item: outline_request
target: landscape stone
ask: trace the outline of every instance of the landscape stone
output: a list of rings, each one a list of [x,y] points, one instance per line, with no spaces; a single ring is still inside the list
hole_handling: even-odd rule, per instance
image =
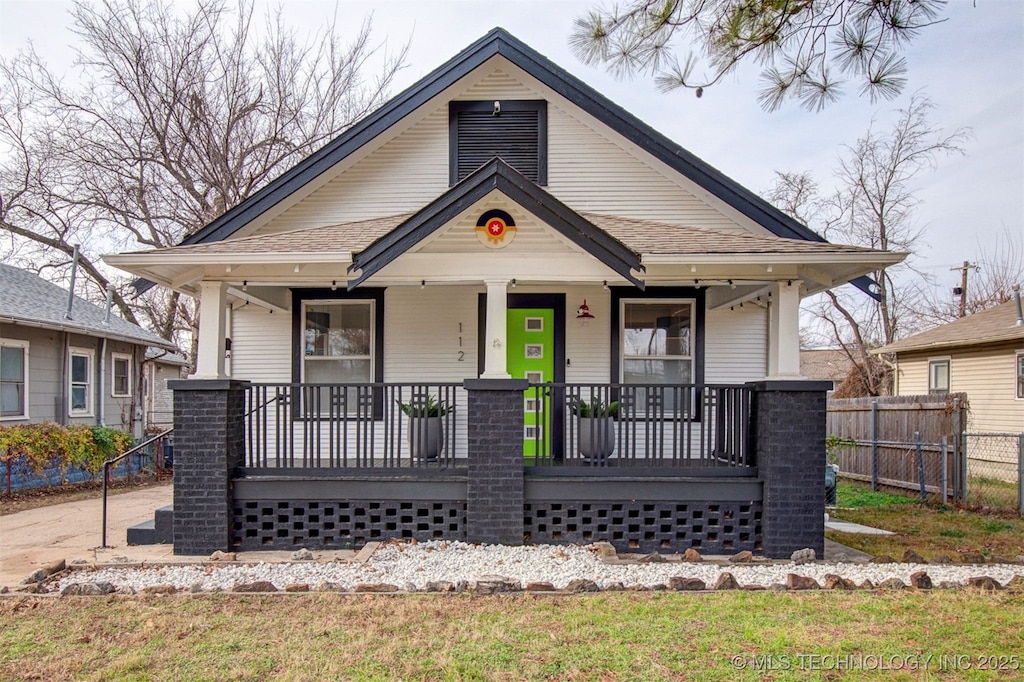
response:
[[[570,581],[566,586],[565,591],[572,593],[596,592],[600,591],[600,587],[593,580],[578,578]]]
[[[967,582],[968,586],[984,590],[1000,590],[1003,588],[998,581],[988,576],[970,577]]]
[[[667,561],[659,552],[654,552],[649,554],[641,556],[638,561],[641,563],[664,563]]]
[[[61,592],[61,596],[91,596],[111,594],[115,592],[115,588],[111,583],[105,582],[97,583],[75,583],[65,586]]]
[[[212,553],[209,558],[210,561],[237,561],[237,554],[233,552],[228,552],[217,550]]]
[[[62,559],[44,567],[44,569],[48,575],[54,575],[66,569],[66,561]]]
[[[26,585],[39,583],[48,578],[49,574],[45,569],[41,568],[34,571],[23,580],[21,584]]]
[[[895,560],[890,555],[886,555],[878,555],[874,557],[868,562],[874,564],[886,564],[895,563]]]
[[[823,579],[823,588],[829,590],[844,590],[855,589],[853,582],[843,577],[836,574],[826,574]]]
[[[895,577],[891,577],[881,582],[878,586],[879,589],[894,590],[899,590],[906,589],[907,585],[901,580]]]
[[[356,585],[353,591],[357,593],[389,593],[398,592],[399,588],[395,585],[384,583],[361,583]]]
[[[730,557],[729,561],[733,563],[749,563],[753,561],[754,557],[753,553],[749,550],[745,550],[735,554],[731,557]]]
[[[426,583],[425,588],[426,592],[449,593],[455,591],[455,585],[448,581],[440,580],[442,581],[430,581]]]
[[[682,556],[682,561],[687,562],[699,562],[703,561],[702,555],[695,549],[691,547],[686,550],[685,551]]]
[[[813,590],[820,589],[820,586],[817,581],[813,578],[792,573],[787,574],[787,588],[790,590]]]
[[[982,564],[986,563],[986,559],[983,554],[975,552],[960,552],[960,558],[961,562],[971,564]]]
[[[816,560],[816,554],[814,549],[810,548],[803,548],[792,553],[791,558],[792,561],[797,564],[805,564]]]
[[[477,594],[496,594],[501,593],[516,592],[521,590],[521,586],[519,582],[503,576],[483,576],[475,580],[472,585],[472,591]]]
[[[919,571],[911,574],[909,578],[911,587],[924,590],[929,590],[933,588],[933,583],[929,575],[923,571]]]
[[[279,592],[278,588],[269,581],[253,581],[255,582],[238,584],[233,587],[233,592],[251,593],[274,592]]]
[[[607,585],[604,589],[605,591],[616,592],[620,592],[626,589],[622,582],[614,582]]]
[[[740,589],[740,585],[734,576],[728,572],[723,572],[719,577],[715,585],[715,590],[735,590]]]
[[[701,591],[707,589],[706,584],[703,580],[697,578],[675,577],[669,578],[669,589],[676,591]]]
[[[952,564],[953,562],[952,558],[945,554],[941,554],[936,556],[932,560],[932,564],[939,564],[943,565]]]
[[[141,591],[144,594],[173,594],[177,592],[177,588],[169,584],[160,584],[158,585],[154,585],[143,587]]]
[[[1016,563],[1008,558],[1003,556],[994,554],[989,557],[989,563],[996,564],[1011,564]]]
[[[305,583],[291,583],[285,585],[284,591],[290,593],[295,593],[310,592],[310,586]]]
[[[322,581],[316,585],[316,591],[321,592],[334,592],[345,591],[343,586],[341,584],[328,581]]]
[[[291,553],[291,561],[313,561],[315,558],[314,554],[307,548],[301,548]]]
[[[902,563],[928,564],[927,560],[918,553],[912,549],[907,549],[902,556]]]
[[[549,582],[529,582],[524,589],[528,592],[551,592],[555,590],[553,584]]]

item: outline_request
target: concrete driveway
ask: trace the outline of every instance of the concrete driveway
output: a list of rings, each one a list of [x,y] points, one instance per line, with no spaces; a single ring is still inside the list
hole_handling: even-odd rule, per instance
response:
[[[126,546],[127,527],[152,519],[156,509],[172,503],[172,486],[168,484],[132,492],[112,495],[108,499],[107,548],[101,548],[102,500],[98,498],[47,506],[0,517],[0,586],[14,587],[35,570],[63,559],[70,563],[78,558],[91,563],[108,563],[125,559],[132,562],[168,560],[172,557],[172,545]],[[177,560],[188,560],[179,556]]]

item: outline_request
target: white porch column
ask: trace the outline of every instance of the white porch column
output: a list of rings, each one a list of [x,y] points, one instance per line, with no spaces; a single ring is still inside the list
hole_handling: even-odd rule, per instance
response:
[[[480,378],[489,379],[507,379],[512,377],[507,371],[507,280],[486,280],[487,296],[484,346],[485,348],[484,371]]]
[[[196,371],[191,377],[197,379],[223,379],[227,377],[225,370],[226,306],[226,298],[227,284],[220,282],[201,281],[200,289],[198,350],[196,361]]]
[[[772,284],[772,301],[770,319],[768,365],[768,378],[793,378],[800,377],[800,348],[799,329],[800,325],[799,312],[800,300],[799,281],[781,282]]]

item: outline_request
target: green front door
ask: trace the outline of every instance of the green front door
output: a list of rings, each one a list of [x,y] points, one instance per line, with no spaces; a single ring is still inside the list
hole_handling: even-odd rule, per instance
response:
[[[507,313],[507,370],[513,378],[529,380],[531,384],[540,384],[554,381],[555,359],[555,314],[552,308],[510,308]],[[550,398],[544,395],[542,404],[538,404],[538,392],[529,388],[524,395],[524,456],[531,457],[550,454],[551,442],[550,436],[551,418]]]

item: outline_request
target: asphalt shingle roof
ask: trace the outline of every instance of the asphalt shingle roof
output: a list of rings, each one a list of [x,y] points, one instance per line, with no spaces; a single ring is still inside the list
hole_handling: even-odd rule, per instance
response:
[[[45,280],[30,272],[5,264],[0,264],[0,321],[37,327],[65,329],[97,337],[114,338],[174,350],[174,345],[153,333],[112,314],[108,325],[103,325],[106,310],[75,295],[71,319],[64,318],[67,308],[68,292],[59,286]]]
[[[1017,310],[1015,300],[1007,302],[906,338],[878,349],[874,352],[883,353],[969,345],[1020,339],[1024,339],[1024,325],[1017,325]]]

